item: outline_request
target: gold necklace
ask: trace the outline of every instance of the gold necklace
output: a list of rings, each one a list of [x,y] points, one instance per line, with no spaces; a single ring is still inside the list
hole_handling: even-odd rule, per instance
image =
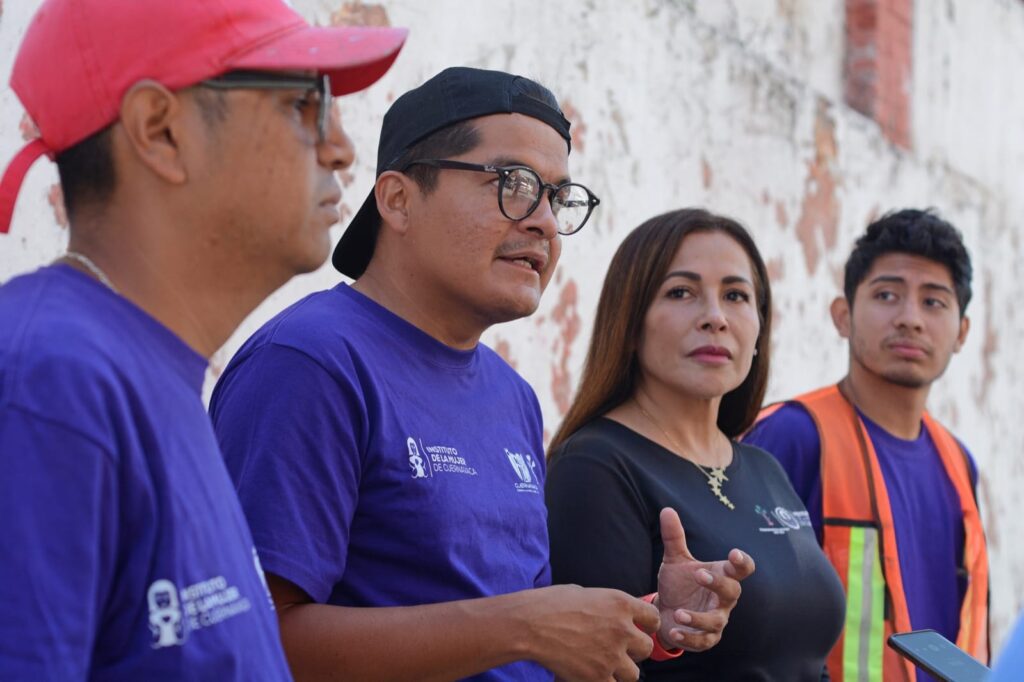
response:
[[[734,510],[735,506],[723,492],[722,487],[723,483],[729,480],[725,473],[725,467],[706,467],[682,455],[683,450],[678,446],[674,440],[648,412],[634,398],[634,402],[639,410],[651,424],[661,432],[672,446],[680,457],[694,465],[707,479],[710,490],[721,503],[729,509]]]

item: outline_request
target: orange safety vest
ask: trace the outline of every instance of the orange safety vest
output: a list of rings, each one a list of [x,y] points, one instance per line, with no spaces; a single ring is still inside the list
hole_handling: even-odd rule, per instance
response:
[[[839,575],[848,599],[843,633],[826,660],[832,682],[915,682],[915,666],[884,644],[891,633],[912,630],[900,569],[892,512],[877,455],[861,418],[835,385],[793,398],[811,414],[820,436],[823,519],[822,548]],[[961,611],[957,646],[984,662],[988,660],[988,563],[984,534],[967,464],[966,454],[951,434],[925,412],[922,420],[939,454],[944,467],[959,496],[965,531],[963,558],[968,581]],[[781,404],[763,409],[759,421],[774,412]]]

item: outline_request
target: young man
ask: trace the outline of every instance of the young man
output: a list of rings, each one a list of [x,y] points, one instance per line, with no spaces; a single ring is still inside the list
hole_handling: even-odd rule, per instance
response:
[[[970,325],[965,311],[971,296],[971,262],[957,230],[933,213],[909,209],[889,214],[872,224],[858,241],[845,267],[844,295],[833,302],[830,313],[841,336],[849,340],[849,374],[840,382],[769,409],[746,439],[778,457],[808,509],[814,526],[848,593],[846,629],[827,663],[832,680],[860,680],[871,671],[883,671],[884,680],[914,680],[914,668],[884,645],[887,633],[932,627],[981,660],[987,660],[987,561],[985,543],[974,494],[976,468],[967,451],[925,411],[929,390],[964,342]]]
[[[56,263],[5,283],[0,294],[0,678],[24,680],[290,680],[269,595],[250,534],[200,398],[207,358],[261,300],[295,274],[315,268],[326,258],[339,190],[334,172],[351,165],[351,143],[330,110],[330,96],[362,89],[386,72],[404,40],[404,30],[313,29],[279,0],[47,0],[28,29],[14,64],[12,85],[42,134],[13,161],[0,187],[0,231],[6,232],[21,176],[39,153],[55,154],[70,220],[69,250]]]
[[[561,237],[581,229],[598,201],[588,189],[568,179],[569,126],[551,92],[531,80],[500,72],[453,67],[400,97],[385,116],[379,148],[377,184],[334,252],[335,267],[358,281],[312,295],[269,322],[236,354],[215,390],[210,412],[268,573],[289,660],[297,677],[324,679],[441,680],[475,675],[488,680],[545,680],[556,674],[573,680],[637,679],[635,660],[648,655],[654,628],[665,646],[707,647],[717,640],[753,561],[736,551],[730,560],[704,564],[689,557],[677,516],[665,520],[666,552],[659,610],[621,592],[551,585],[543,492],[544,465],[540,409],[530,386],[478,339],[489,326],[532,314],[557,265]]]

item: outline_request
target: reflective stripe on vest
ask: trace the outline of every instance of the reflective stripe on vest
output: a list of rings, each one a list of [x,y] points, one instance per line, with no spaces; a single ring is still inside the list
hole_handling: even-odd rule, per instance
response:
[[[844,628],[846,641],[843,651],[843,669],[848,679],[856,679],[855,671],[866,671],[860,678],[872,682],[882,682],[883,652],[883,637],[885,626],[885,585],[879,562],[878,529],[870,527],[850,526],[848,532],[849,560],[846,574],[847,606]]]
[[[832,682],[915,681],[915,667],[884,645],[889,634],[911,629],[896,545],[896,537],[888,495],[877,456],[861,419],[835,385],[794,398],[810,413],[820,436],[823,516],[822,543],[824,551],[835,568],[847,594],[847,610],[843,633],[827,660]],[[987,612],[988,585],[987,558],[984,537],[965,456],[956,440],[926,413],[922,419],[959,497],[965,532],[964,563],[969,579],[961,610],[958,646],[982,661],[988,661]],[[761,420],[779,408],[771,405],[761,412]]]

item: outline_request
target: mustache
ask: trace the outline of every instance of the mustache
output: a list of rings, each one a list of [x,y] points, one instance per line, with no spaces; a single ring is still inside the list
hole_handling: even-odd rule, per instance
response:
[[[933,352],[933,346],[920,339],[901,334],[897,334],[885,338],[883,343],[885,347],[890,347],[894,345],[908,345],[919,348],[929,355]]]
[[[496,256],[501,257],[510,254],[525,250],[541,250],[547,258],[550,258],[551,245],[549,240],[533,239],[518,239],[514,241],[504,243],[497,249]]]

